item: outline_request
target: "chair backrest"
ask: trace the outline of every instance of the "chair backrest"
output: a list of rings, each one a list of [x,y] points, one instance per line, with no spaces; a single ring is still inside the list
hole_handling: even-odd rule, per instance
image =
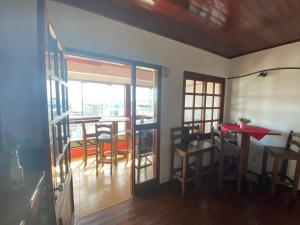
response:
[[[207,134],[203,133],[202,129],[201,129],[200,125],[194,125],[189,124],[185,126],[188,130],[188,133],[189,141],[198,140],[205,140],[210,138],[210,134],[209,133]]]
[[[113,135],[113,128],[112,123],[96,123],[95,128],[95,132],[97,137],[98,137],[103,134],[110,135],[111,138],[114,138],[112,137]]]
[[[139,130],[138,133],[138,148],[137,150],[139,154],[144,154],[149,153],[153,151],[153,133],[151,131],[143,130]]]
[[[222,151],[224,144],[224,136],[220,130],[216,129],[213,128],[215,127],[212,127],[211,132],[211,140],[212,144],[214,144],[216,148],[217,148],[221,151]]]
[[[292,151],[294,151],[298,153],[299,155],[300,153],[300,135],[294,132],[295,131],[290,131],[287,142],[286,147],[288,149]]]
[[[82,121],[82,125],[83,139],[87,139],[85,138],[96,136],[96,133],[92,132],[93,133],[88,132],[88,130],[95,130],[93,129],[88,129],[88,126],[92,126],[91,128],[95,126],[95,124],[96,124],[100,121],[98,120],[89,120],[87,121]]]
[[[185,144],[189,142],[189,131],[187,127],[173,127],[175,128],[171,128],[171,145],[173,149],[177,144],[185,143]]]

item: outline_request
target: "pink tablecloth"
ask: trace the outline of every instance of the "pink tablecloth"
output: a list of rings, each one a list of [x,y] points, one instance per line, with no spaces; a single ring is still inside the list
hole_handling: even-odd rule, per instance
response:
[[[222,132],[226,133],[225,134],[229,132],[246,133],[247,133],[254,138],[258,140],[262,139],[265,136],[270,132],[270,130],[262,127],[251,125],[249,125],[245,128],[241,129],[239,125],[237,124],[223,124],[221,127]]]

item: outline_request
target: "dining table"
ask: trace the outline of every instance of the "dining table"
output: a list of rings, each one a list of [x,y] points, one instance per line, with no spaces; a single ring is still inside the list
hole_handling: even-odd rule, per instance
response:
[[[248,173],[248,162],[250,146],[250,139],[251,137],[259,141],[268,135],[281,135],[281,133],[276,132],[266,128],[254,125],[248,125],[242,128],[241,128],[239,124],[228,123],[224,123],[226,124],[221,125],[221,130],[224,134],[231,133],[241,134],[241,142],[240,144],[242,152],[242,157],[243,173],[247,181],[257,181],[257,176],[253,176],[253,173]]]
[[[121,122],[128,122],[130,121],[130,117],[122,116],[103,116],[99,121],[99,123],[112,123],[112,129],[113,137],[115,137],[115,141],[113,143],[114,154],[117,155],[118,149],[117,141],[118,129],[118,123]],[[115,163],[116,165],[118,161],[117,157],[116,156]],[[125,132],[126,134],[126,131]]]
[[[114,131],[117,135],[118,129],[118,123],[121,122],[129,122],[130,120],[130,118],[125,116],[104,116],[98,121],[101,123],[112,123],[113,129],[113,133]]]

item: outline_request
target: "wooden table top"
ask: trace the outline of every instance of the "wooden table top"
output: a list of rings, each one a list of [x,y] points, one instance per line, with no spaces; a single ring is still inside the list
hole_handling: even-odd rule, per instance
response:
[[[202,141],[194,141],[186,144],[182,143],[176,145],[176,149],[179,154],[192,155],[198,154],[199,152],[203,152],[208,151],[215,146],[209,141],[211,140],[204,140]]]
[[[129,117],[119,116],[106,116],[104,117],[103,117],[98,121],[103,122],[125,122],[130,121],[130,118]]]

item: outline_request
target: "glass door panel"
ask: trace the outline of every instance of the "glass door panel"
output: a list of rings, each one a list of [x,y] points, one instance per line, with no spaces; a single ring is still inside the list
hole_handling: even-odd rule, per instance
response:
[[[135,107],[136,111],[136,124],[155,123],[157,122],[157,70],[152,68],[143,67],[137,66],[136,69],[136,89],[135,93],[136,93],[135,97],[136,97],[135,101],[136,103]]]

